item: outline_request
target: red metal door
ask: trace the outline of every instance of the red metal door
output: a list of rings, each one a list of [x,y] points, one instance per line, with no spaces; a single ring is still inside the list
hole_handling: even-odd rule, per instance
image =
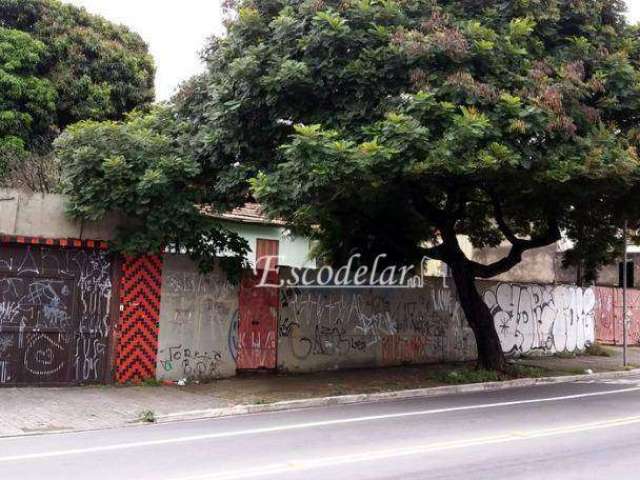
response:
[[[263,271],[258,271],[257,276],[248,275],[243,278],[240,288],[239,305],[238,346],[237,369],[276,369],[277,322],[279,301],[279,289],[274,286],[267,286],[261,285],[263,278],[271,285],[278,285],[278,273],[274,271],[267,272],[263,277]]]
[[[256,270],[262,270],[266,269],[271,270],[275,270],[279,264],[279,241],[275,240],[257,239],[256,244]]]

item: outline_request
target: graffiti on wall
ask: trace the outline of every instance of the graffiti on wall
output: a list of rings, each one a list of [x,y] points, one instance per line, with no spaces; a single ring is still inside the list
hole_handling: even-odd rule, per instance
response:
[[[281,289],[279,325],[279,362],[282,368],[290,370],[300,370],[365,364],[378,365],[389,365],[470,358],[475,348],[473,337],[465,322],[454,292],[447,288],[433,286],[433,288],[400,290],[373,290],[357,289],[335,290],[309,289]]]
[[[103,380],[106,369],[105,358],[106,344],[110,331],[111,296],[112,292],[110,261],[104,251],[17,245],[4,245],[0,254],[0,383],[41,383],[98,382]]]
[[[621,288],[596,287],[596,337],[598,342],[621,345],[623,342],[623,293]],[[627,313],[628,321],[627,342],[631,345],[636,345],[640,344],[640,290],[634,289],[627,289]]]
[[[504,351],[509,354],[571,352],[582,350],[594,341],[594,314],[596,303],[595,291],[591,288],[586,289],[564,285],[558,286],[546,285],[498,283],[490,286],[484,291],[483,298],[491,311]]]
[[[459,304],[455,290],[432,280],[423,289],[384,290],[346,289],[282,289],[280,302],[278,358],[279,365],[286,370],[308,370],[354,366],[377,366],[444,361],[470,360],[476,357],[475,340]],[[479,287],[492,314],[505,352],[509,354],[536,353],[544,354],[581,350],[594,341],[594,316],[596,301],[594,290],[567,286],[550,286],[481,282]]]
[[[259,286],[258,282],[265,272],[260,272],[257,276],[249,275],[243,276],[239,294],[239,315],[237,341],[237,367],[244,370],[267,369],[276,369],[277,331],[279,300],[279,288]],[[267,274],[267,282],[275,286],[278,282],[278,273],[270,270]]]
[[[219,365],[222,360],[222,353],[213,351],[207,352],[192,351],[190,348],[185,348],[181,345],[176,345],[163,348],[159,360],[163,372],[171,372],[178,371],[182,377],[191,378],[217,378]]]
[[[622,333],[621,314],[618,318],[616,304],[617,297],[615,288],[596,287],[596,337],[599,342],[613,344],[622,342],[621,332]]]
[[[234,356],[237,349],[237,341],[236,337],[238,310],[238,287],[228,282],[225,275],[217,269],[208,275],[201,275],[194,264],[185,256],[167,255],[164,263],[158,356],[157,361],[157,378],[163,380],[177,380],[184,378],[206,380],[235,374],[235,363]]]

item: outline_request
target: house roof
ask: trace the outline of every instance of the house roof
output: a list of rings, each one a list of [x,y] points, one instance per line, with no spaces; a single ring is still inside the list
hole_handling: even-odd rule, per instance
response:
[[[244,206],[236,208],[229,212],[221,213],[215,213],[210,211],[206,213],[214,217],[225,220],[242,223],[260,224],[267,225],[277,225],[281,226],[286,225],[284,221],[276,219],[270,219],[264,214],[261,206],[256,203],[246,203]]]

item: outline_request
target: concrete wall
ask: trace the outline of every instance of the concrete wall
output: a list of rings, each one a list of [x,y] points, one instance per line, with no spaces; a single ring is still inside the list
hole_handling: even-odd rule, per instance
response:
[[[113,238],[117,221],[117,216],[113,215],[104,221],[99,223],[75,222],[68,219],[64,213],[64,199],[61,195],[36,193],[12,189],[0,189],[0,234],[15,236],[25,236],[49,238],[67,238],[101,240],[109,240]]]
[[[622,259],[618,262],[602,267],[598,273],[597,285],[604,286],[617,287],[621,286],[619,275],[619,265],[622,261]],[[640,254],[636,252],[630,252],[628,255],[628,261],[634,263],[634,288],[640,288]]]
[[[236,343],[238,311],[238,286],[228,282],[224,273],[218,269],[205,277],[199,273],[196,266],[188,257],[180,255],[165,255],[162,279],[159,337],[157,363],[157,380],[177,380],[185,377],[202,380],[232,376],[236,371]]]
[[[256,259],[255,255],[256,249],[257,239],[275,240],[279,240],[279,248],[280,264],[291,267],[304,268],[314,268],[316,265],[315,260],[309,258],[311,243],[308,238],[291,236],[285,228],[274,225],[255,224],[223,221],[222,223],[230,230],[237,233],[247,240],[251,249],[248,258],[252,266],[255,266]]]
[[[622,345],[624,341],[623,330],[623,293],[621,288],[596,287],[596,338],[599,343]],[[627,339],[628,344],[636,346],[640,345],[640,290],[634,289],[627,289],[627,316],[628,320]]]
[[[311,371],[368,366],[385,366],[409,363],[423,363],[473,359],[475,355],[475,341],[451,289],[443,288],[439,280],[433,280],[424,289],[282,289],[281,296],[278,348],[278,368],[285,371]]]
[[[576,284],[578,280],[577,268],[573,266],[566,268],[562,267],[563,252],[570,246],[568,242],[559,242],[549,246],[525,252],[521,263],[509,271],[494,278],[494,280],[509,282],[530,282],[548,284]],[[478,249],[473,250],[472,257],[475,261],[486,264],[500,259],[507,255],[510,247],[506,243],[496,248]],[[596,285],[614,287],[619,286],[619,267],[618,262],[603,266],[599,271]],[[640,253],[636,251],[638,247],[632,246],[629,255],[629,261],[634,262],[634,288],[640,288]]]
[[[281,288],[277,329],[277,370],[288,372],[299,372],[471,360],[476,358],[475,339],[462,312],[454,289],[440,279],[430,278],[422,289],[307,289]],[[232,376],[238,368],[259,368],[263,363],[240,365],[238,350],[241,344],[259,345],[250,329],[256,321],[247,322],[251,339],[243,343],[238,326],[239,286],[231,285],[220,270],[206,276],[199,275],[195,265],[185,256],[167,255],[164,262],[157,370],[158,380],[177,380],[185,377],[202,380]],[[621,341],[621,295],[618,289],[485,281],[478,281],[478,288],[493,317],[503,349],[508,356],[539,355],[581,351],[595,341],[597,328],[598,341],[614,343]],[[640,292],[630,291],[629,300],[632,322],[629,339],[633,345],[640,341]]]
[[[78,222],[70,220],[64,213],[64,197],[56,194],[47,194],[0,188],[0,235],[51,238],[66,238],[100,240],[108,241],[114,238],[117,224],[124,219],[114,213],[101,222]],[[248,241],[251,249],[248,259],[254,266],[257,239],[279,240],[281,265],[303,268],[315,268],[315,261],[309,258],[310,242],[307,238],[293,236],[281,226],[223,221],[224,226],[236,232]]]
[[[596,296],[595,289],[563,285],[549,285],[479,282],[479,287],[483,294],[484,301],[490,308],[503,349],[508,355],[545,355],[560,352],[574,352],[582,350],[595,341],[595,318]]]
[[[559,247],[557,243],[541,248],[527,251],[523,255],[522,261],[508,272],[493,278],[495,280],[509,282],[520,282],[553,283],[557,282],[557,272],[558,266],[555,260]],[[495,248],[477,249],[473,252],[473,260],[483,264],[488,264],[500,260],[508,255],[510,248],[510,244],[506,243]]]
[[[441,280],[432,279],[421,289],[282,289],[281,294],[278,347],[278,369],[285,371],[302,372],[357,367],[365,367],[471,360],[476,357],[475,340],[457,301],[455,290],[445,287]],[[559,352],[582,350],[594,340],[595,290],[566,286],[550,286],[493,282],[478,282],[483,298],[490,308],[505,352],[510,355],[544,355]]]
[[[429,278],[421,289],[312,289],[281,288],[277,328],[273,335],[277,341],[277,370],[299,372],[471,360],[476,358],[475,339],[460,308],[454,288],[437,278]],[[238,345],[256,343],[252,325],[257,323],[256,319],[246,323],[244,335],[250,334],[251,341],[242,342],[238,326],[239,286],[231,285],[221,270],[205,277],[199,274],[195,265],[185,256],[167,255],[163,264],[157,378],[161,380],[176,380],[186,377],[204,380],[234,375],[237,368],[259,368],[263,363],[243,365],[238,360]],[[546,285],[481,281],[477,285],[491,312],[505,352],[511,356],[549,354],[582,350],[595,340],[596,289],[561,285]],[[258,337],[270,338],[260,330]]]

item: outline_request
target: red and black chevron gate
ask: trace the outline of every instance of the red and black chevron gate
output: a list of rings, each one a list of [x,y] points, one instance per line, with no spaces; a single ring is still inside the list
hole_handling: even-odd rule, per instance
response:
[[[118,383],[139,382],[148,379],[155,378],[161,294],[162,264],[162,258],[157,255],[148,255],[140,257],[125,259],[122,270],[120,300],[121,298],[121,315],[117,333],[116,362],[115,378]]]

